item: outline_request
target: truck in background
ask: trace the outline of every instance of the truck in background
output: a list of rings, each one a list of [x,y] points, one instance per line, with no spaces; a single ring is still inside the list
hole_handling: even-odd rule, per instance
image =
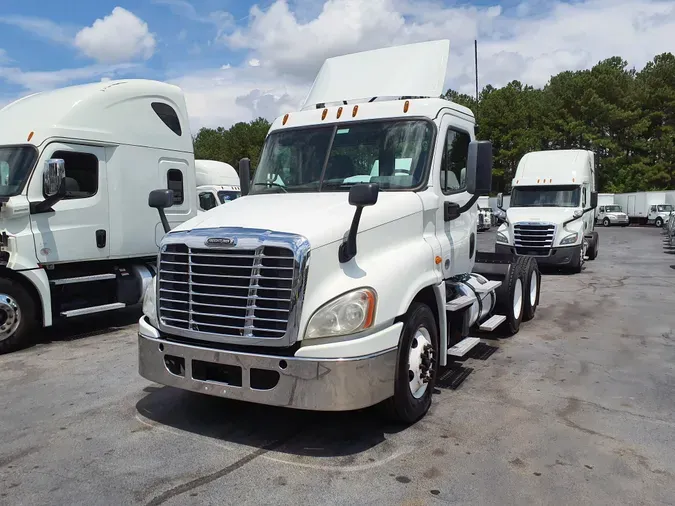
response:
[[[444,40],[364,52],[325,60],[302,109],[277,118],[269,130],[249,193],[248,159],[240,162],[242,197],[200,215],[168,233],[162,241],[158,258],[159,273],[146,292],[139,327],[139,373],[148,380],[196,392],[271,405],[326,411],[354,410],[383,402],[395,419],[411,424],[429,410],[435,385],[447,363],[466,354],[481,341],[470,332],[496,330],[511,336],[534,315],[539,299],[540,277],[534,259],[477,252],[477,199],[491,190],[492,144],[475,140],[475,120],[471,110],[442,98],[450,41]],[[171,203],[170,192],[162,190],[167,206]],[[406,171],[396,162],[410,159]],[[377,176],[370,173],[377,160]]]
[[[202,212],[231,201],[241,196],[241,192],[239,176],[235,169],[231,165],[224,162],[209,160],[195,159],[196,178],[198,202],[199,207],[198,212]]]
[[[534,256],[539,264],[566,266],[575,272],[580,272],[587,255],[590,261],[597,257],[599,244],[597,232],[594,231],[595,219],[594,213],[598,196],[595,190],[594,153],[582,150],[550,150],[526,153],[519,162],[512,183],[510,206],[506,213],[506,221],[498,229],[495,252]],[[502,208],[501,195],[498,204]]]
[[[119,80],[70,87],[34,94],[16,101],[0,110],[0,272],[0,352],[12,351],[28,343],[36,326],[50,326],[58,318],[68,318],[118,309],[138,303],[155,272],[157,250],[165,230],[196,216],[194,157],[185,101],[181,89],[161,82],[142,80]],[[172,205],[161,220],[148,205],[148,191],[162,187],[172,191]]]
[[[630,221],[641,224],[653,224],[660,228],[667,220],[673,208],[673,203],[669,201],[669,192],[661,191],[655,191],[653,192],[638,192],[615,194],[615,203],[621,206],[622,210],[627,214]]]
[[[477,202],[478,208],[478,230],[481,231],[489,230],[493,224],[493,213],[490,204],[488,195],[479,197]]]
[[[596,224],[601,224],[606,227],[613,225],[619,225],[624,227],[629,225],[629,220],[627,214],[623,212],[621,206],[615,203],[615,195],[612,193],[600,193],[598,196],[598,206],[596,210]]]

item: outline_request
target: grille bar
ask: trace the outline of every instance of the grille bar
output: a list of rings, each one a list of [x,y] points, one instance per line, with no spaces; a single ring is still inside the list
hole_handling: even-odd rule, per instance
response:
[[[516,223],[514,226],[514,244],[517,252],[523,254],[546,255],[550,253],[553,243],[555,235],[555,225],[548,223]]]

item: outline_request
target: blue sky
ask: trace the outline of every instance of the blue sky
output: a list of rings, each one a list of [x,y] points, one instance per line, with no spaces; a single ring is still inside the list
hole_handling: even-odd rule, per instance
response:
[[[675,49],[675,0],[473,0],[262,0],[256,3],[248,0],[69,0],[67,10],[63,1],[3,0],[0,15],[0,104],[35,91],[106,78],[139,77],[169,81],[184,88],[193,127],[227,125],[261,115],[270,118],[299,106],[321,62],[327,57],[365,49],[449,37],[451,45],[447,85],[469,93],[473,88],[473,39],[478,37],[480,82],[500,86],[514,79],[542,87],[551,75],[563,70],[586,68],[609,56],[620,55],[639,69],[657,53]]]

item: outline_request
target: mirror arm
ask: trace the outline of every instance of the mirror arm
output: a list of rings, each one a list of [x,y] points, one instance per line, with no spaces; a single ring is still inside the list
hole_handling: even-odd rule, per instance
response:
[[[171,229],[170,225],[167,218],[165,211],[163,208],[157,208],[158,213],[160,217],[161,222],[164,229],[165,233],[168,233]]]
[[[339,247],[339,259],[340,263],[346,263],[356,256],[357,252],[356,236],[358,232],[358,228],[363,208],[362,206],[358,206],[355,211],[349,232],[347,238]]]
[[[475,194],[477,195],[473,195],[465,205],[460,207],[459,212],[461,214],[465,212],[474,206],[477,201],[479,197],[479,195]]]
[[[562,226],[564,227],[568,224],[581,218],[587,213],[595,209],[595,207],[590,207],[586,209],[585,209],[580,216],[576,217],[572,217],[572,218],[563,222]]]
[[[62,180],[60,185],[59,190],[55,195],[48,197],[44,200],[39,202],[30,202],[30,214],[39,214],[51,212],[55,212],[52,207],[57,203],[64,198],[66,194],[65,185],[65,180],[66,179]]]

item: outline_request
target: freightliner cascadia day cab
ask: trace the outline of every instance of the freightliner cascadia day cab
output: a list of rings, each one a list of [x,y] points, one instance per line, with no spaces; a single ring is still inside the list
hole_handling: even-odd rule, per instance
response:
[[[231,201],[241,196],[241,192],[239,176],[235,169],[231,165],[224,162],[209,160],[202,160],[196,159],[195,164],[198,203],[199,207],[198,212],[202,212]]]
[[[165,213],[171,227],[197,215],[193,151],[184,98],[180,88],[163,83],[143,80],[126,80],[95,83],[35,94],[13,102],[0,111],[0,164],[4,169],[0,184],[0,352],[7,352],[27,344],[36,327],[51,326],[54,320],[116,309],[139,303],[155,269],[158,246],[165,229],[156,212],[148,206],[148,191],[161,187],[173,190],[173,206]]]
[[[581,272],[586,256],[592,261],[597,257],[599,244],[597,232],[594,231],[595,218],[594,213],[597,203],[595,183],[594,153],[583,150],[552,150],[527,153],[520,159],[513,181],[509,208],[506,212],[506,221],[498,229],[495,249],[496,253],[508,253],[535,257],[540,265],[550,265],[565,266],[575,272]],[[498,198],[498,207],[502,207],[501,194]]]
[[[470,330],[517,332],[522,320],[532,319],[538,303],[539,277],[534,259],[476,253],[477,197],[489,193],[492,167],[491,143],[474,141],[475,118],[470,110],[442,98],[450,42],[436,41],[335,57],[325,61],[301,110],[276,119],[269,130],[249,192],[248,159],[239,162],[243,197],[199,215],[168,233],[161,242],[156,282],[146,290],[139,327],[139,373],[157,383],[213,395],[271,405],[313,410],[351,410],[383,403],[397,419],[408,423],[423,416],[429,408],[436,379],[452,357],[463,356],[481,340],[470,336]],[[158,190],[150,198],[159,211],[171,202],[170,191]]]

